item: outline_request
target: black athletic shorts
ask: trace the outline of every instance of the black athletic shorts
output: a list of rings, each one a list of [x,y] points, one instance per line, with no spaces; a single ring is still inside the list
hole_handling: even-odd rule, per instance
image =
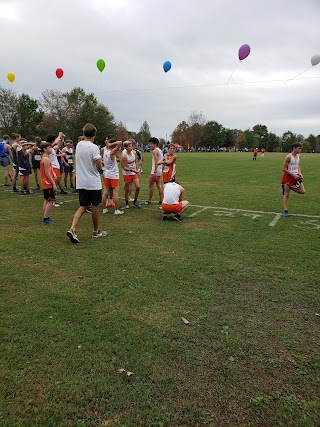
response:
[[[44,198],[49,201],[54,201],[55,199],[55,194],[53,189],[52,187],[48,189],[43,189]]]
[[[79,189],[79,198],[80,206],[82,206],[86,207],[91,205],[96,206],[97,206],[101,203],[102,199],[101,190],[91,190]]]
[[[73,164],[68,164],[68,166],[65,166],[64,164],[64,172],[67,173],[72,173],[73,171]]]
[[[36,160],[33,159],[32,162],[32,169],[40,169],[40,161]]]

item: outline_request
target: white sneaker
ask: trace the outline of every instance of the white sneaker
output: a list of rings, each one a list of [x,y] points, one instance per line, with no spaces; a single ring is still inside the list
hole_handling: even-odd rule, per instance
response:
[[[124,214],[124,212],[118,209],[119,210],[115,210],[114,215],[120,215]]]
[[[104,208],[102,212],[104,214],[108,213],[108,209],[106,208]]]
[[[129,201],[132,201],[130,202],[134,201],[134,199],[130,197]]]

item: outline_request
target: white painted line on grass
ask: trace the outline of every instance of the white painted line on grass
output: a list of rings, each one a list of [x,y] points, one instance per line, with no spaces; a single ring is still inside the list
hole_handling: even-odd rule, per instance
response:
[[[262,214],[279,215],[281,216],[282,214],[278,212],[266,211],[247,210],[243,209],[227,208],[223,207],[194,205],[188,205],[191,207],[204,208],[208,209],[221,210],[235,212],[243,212],[255,214]],[[305,217],[310,218],[320,218],[320,216],[318,215],[295,214],[293,214],[289,213],[289,216]]]
[[[193,217],[202,212],[210,208],[211,207],[203,207],[203,208],[197,211],[190,215],[189,214],[189,218]]]
[[[278,221],[281,217],[281,214],[277,214],[274,218],[269,224],[269,226],[274,227]]]

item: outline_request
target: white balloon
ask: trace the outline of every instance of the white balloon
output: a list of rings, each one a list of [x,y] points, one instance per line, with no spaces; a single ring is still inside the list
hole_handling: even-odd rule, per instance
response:
[[[317,55],[313,55],[311,59],[311,63],[313,67],[314,66],[320,63],[320,54],[315,54]]]

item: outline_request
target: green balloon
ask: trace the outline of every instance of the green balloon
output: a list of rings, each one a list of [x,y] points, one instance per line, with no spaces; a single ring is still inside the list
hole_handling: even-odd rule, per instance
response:
[[[105,61],[102,59],[98,59],[97,63],[97,67],[100,72],[102,72],[104,70],[105,66]]]

